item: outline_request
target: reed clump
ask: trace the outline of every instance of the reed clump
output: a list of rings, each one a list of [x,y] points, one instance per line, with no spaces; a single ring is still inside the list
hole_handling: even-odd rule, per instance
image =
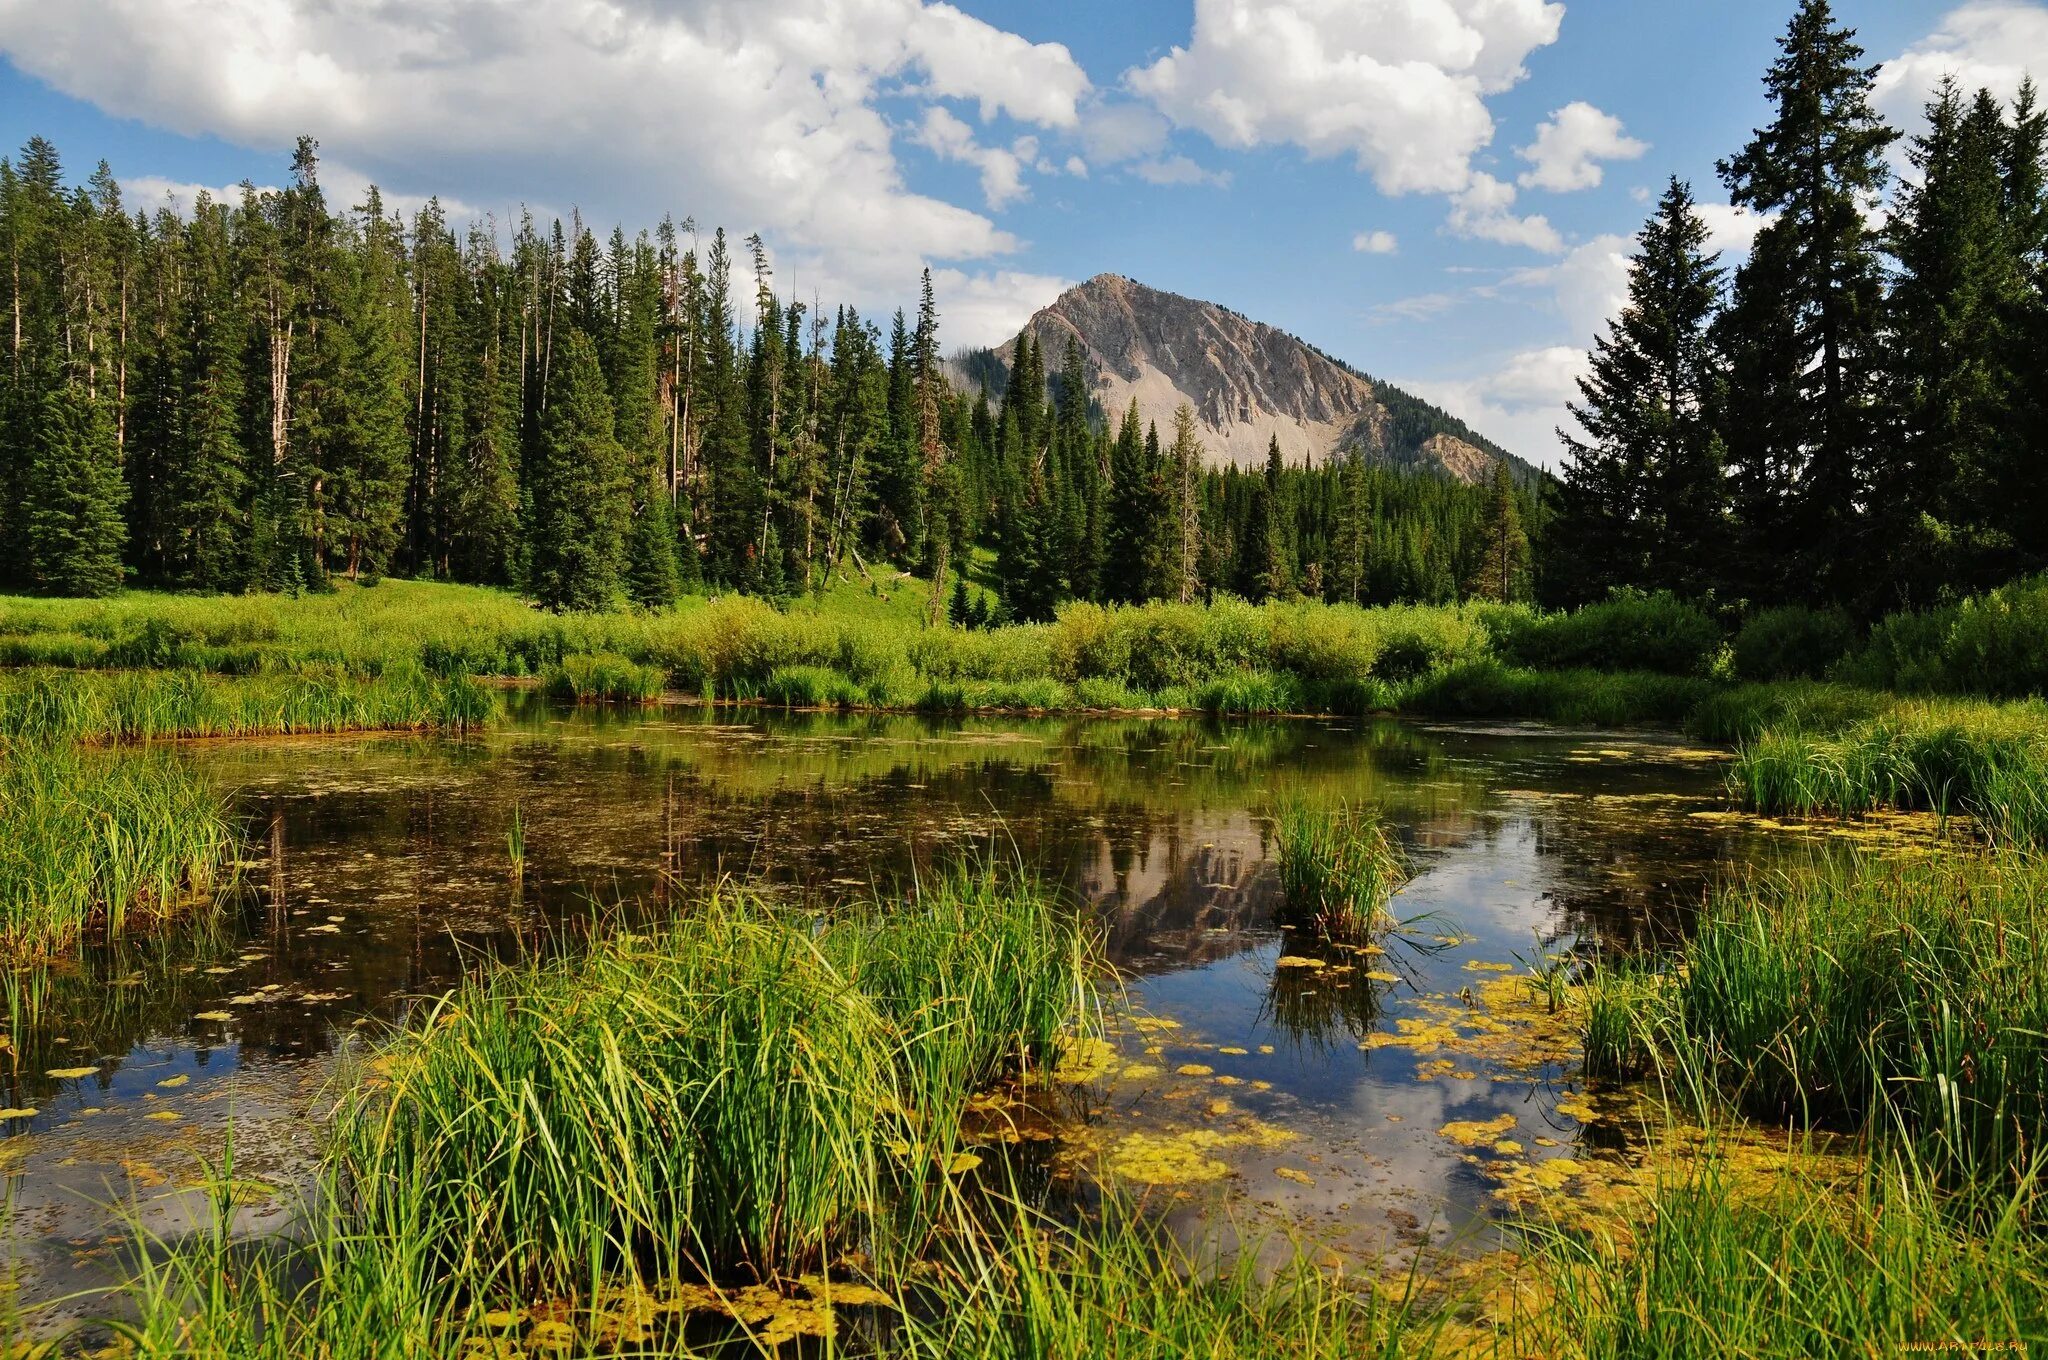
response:
[[[2031,1182],[2048,1130],[2048,864],[2029,856],[1996,854],[1897,862],[1846,860],[1759,879],[1723,894],[1703,916],[1678,965],[1655,983],[1637,977],[1598,986],[1601,1019],[1586,1032],[1588,1067],[1622,1074],[1666,1062],[1684,1091],[1695,1090],[1761,1121],[1905,1136],[1921,1165],[1948,1187],[2003,1189]]]
[[[1741,749],[1730,775],[1731,789],[1745,806],[1767,813],[1853,815],[1884,808],[1968,815],[1995,842],[2020,846],[2048,845],[2048,704],[2040,701],[2001,705],[1932,701],[1897,703],[1878,716],[1831,736],[1784,728],[1765,731]]]
[[[496,696],[472,679],[435,677],[416,670],[369,678],[336,672],[223,677],[192,671],[70,671],[46,669],[0,672],[0,736],[56,741],[127,743],[182,738],[304,734],[378,730],[466,731],[485,724],[496,711]]]
[[[0,956],[21,957],[63,950],[93,929],[116,936],[137,922],[167,919],[202,907],[231,872],[235,840],[226,808],[196,775],[163,755],[88,751],[49,742],[0,739],[0,924]]]
[[[664,675],[658,668],[639,664],[615,653],[571,655],[544,671],[542,690],[552,698],[575,703],[604,702],[648,702],[659,698],[664,688]]]
[[[1340,804],[1326,807],[1295,802],[1280,809],[1274,820],[1285,920],[1313,927],[1317,932],[1335,939],[1361,939],[1391,925],[1385,909],[1390,896],[1411,876],[1407,859],[1397,839],[1373,809]]]
[[[928,1229],[929,1183],[946,1179],[967,1097],[1017,1069],[1050,1061],[1086,999],[1092,956],[1080,929],[1031,887],[964,877],[922,890],[906,906],[816,918],[782,913],[745,894],[715,893],[685,920],[649,935],[613,937],[581,959],[507,969],[446,999],[377,1058],[378,1079],[350,1099],[337,1121],[338,1157],[368,1222],[386,1221],[408,1204],[465,1227],[456,1254],[496,1261],[521,1288],[573,1289],[597,1263],[672,1276],[744,1267],[764,1276],[801,1270],[887,1226],[892,1239],[916,1241]]]

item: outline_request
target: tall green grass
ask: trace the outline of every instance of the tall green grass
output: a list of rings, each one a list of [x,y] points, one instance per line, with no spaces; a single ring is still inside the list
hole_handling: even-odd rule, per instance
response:
[[[641,665],[615,653],[574,654],[545,670],[541,687],[550,697],[569,702],[645,702],[660,698],[665,679],[658,668]]]
[[[812,921],[784,916],[743,895],[714,895],[686,919],[647,937],[615,937],[580,959],[506,970],[445,1000],[379,1058],[383,1079],[352,1097],[336,1122],[340,1157],[370,1222],[388,1219],[403,1202],[468,1225],[460,1251],[504,1263],[526,1286],[566,1288],[587,1277],[594,1262],[668,1275],[743,1265],[764,1273],[802,1269],[859,1240],[899,1210],[912,1216],[891,1229],[914,1240],[923,1230],[924,1186],[946,1174],[966,1097],[1019,1066],[1048,1061],[1085,996],[1089,958],[1081,935],[1038,892],[962,878],[925,890],[904,906]]]
[[[2018,704],[1898,703],[1883,714],[1834,736],[1809,735],[1795,730],[1766,730],[1741,750],[1730,775],[1731,787],[1744,804],[1761,812],[1852,815],[1883,807],[1967,814],[1998,842],[2024,846],[2048,845],[2048,702]]]
[[[234,839],[225,807],[197,776],[167,757],[145,754],[92,752],[36,741],[0,741],[0,956],[15,957],[64,949],[93,928],[116,936],[137,923],[180,915],[206,903],[230,870]]]
[[[1387,925],[1385,906],[1394,891],[1409,878],[1409,864],[1397,840],[1374,810],[1343,805],[1323,806],[1295,803],[1281,807],[1274,819],[1278,866],[1287,920],[1311,926],[1320,933],[1336,939],[1361,939]]]
[[[1697,1089],[1753,1117],[1779,1124],[1846,1128],[1884,1137],[1903,1133],[1928,1171],[1949,1186],[2009,1188],[2030,1180],[2048,1137],[2048,879],[2048,864],[2028,856],[1995,855],[1887,862],[1848,860],[1754,880],[1712,902],[1674,969],[1659,981],[1633,977],[1597,989],[1586,1036],[1588,1065],[1596,1071],[1631,1072],[1667,1060],[1682,1092]]]
[[[0,673],[0,737],[121,743],[176,738],[269,735],[403,729],[462,731],[485,724],[496,710],[496,696],[466,676],[446,679],[413,672],[371,679],[339,674],[285,674],[226,679],[193,671],[77,672],[42,669]]]
[[[1489,658],[1450,667],[1418,679],[1397,691],[1396,702],[1401,711],[1445,718],[1529,718],[1567,725],[1611,727],[1650,725],[1673,728],[1682,727],[1718,691],[1714,681],[1696,676],[1598,670],[1543,671],[1511,667]]]
[[[1428,1353],[1440,1325],[1441,1310],[1426,1305],[1413,1279],[1392,1279],[1381,1289],[1368,1279],[1349,1280],[1316,1267],[1305,1250],[1287,1250],[1277,1271],[1263,1266],[1258,1251],[1246,1250],[1220,1263],[1188,1248],[1167,1230],[1124,1205],[1111,1204],[1102,1222],[1075,1229],[1018,1212],[991,1232],[965,1236],[946,1257],[923,1306],[908,1314],[891,1353],[923,1360],[1012,1360],[1024,1356],[1128,1360],[1269,1360],[1337,1360]]]
[[[1507,1353],[1582,1356],[1592,1360],[1709,1360],[1730,1356],[1767,1360],[1904,1355],[1912,1352],[2037,1355],[2048,1342],[2048,1245],[2028,1216],[2024,1196],[2008,1192],[1986,1221],[1962,1221],[1909,1155],[1874,1157],[1861,1185],[1846,1190],[1794,1180],[1747,1184],[1738,1162],[1701,1168],[1662,1188],[1646,1206],[1646,1220],[1618,1232],[1579,1234],[1540,1230],[1532,1301],[1515,1321]]]

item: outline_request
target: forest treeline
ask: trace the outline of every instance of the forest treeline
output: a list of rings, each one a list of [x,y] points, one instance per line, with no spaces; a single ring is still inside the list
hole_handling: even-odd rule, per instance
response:
[[[403,575],[517,586],[560,609],[664,602],[703,583],[781,598],[822,584],[828,571],[885,557],[933,580],[933,609],[963,621],[1046,618],[1063,599],[1189,598],[1214,592],[1391,602],[1525,591],[1530,492],[1400,474],[1356,459],[1328,466],[1230,470],[1206,468],[1188,423],[1164,432],[1092,406],[1078,353],[1047,357],[1020,335],[1002,396],[959,392],[945,371],[929,274],[916,313],[887,321],[780,297],[758,236],[736,251],[721,229],[701,239],[689,219],[602,240],[579,219],[544,227],[524,216],[504,246],[494,223],[452,224],[435,201],[404,220],[371,188],[364,203],[337,210],[320,183],[316,143],[301,140],[285,188],[131,210],[107,165],[69,187],[55,147],[37,138],[0,167],[0,234],[8,319],[0,375],[0,584],[48,593],[96,595],[130,584],[209,591],[321,589],[335,579]],[[754,284],[751,310],[734,307],[734,270]],[[954,566],[994,561],[971,592]]]
[[[1824,0],[1803,0],[1765,80],[1774,118],[1718,170],[1733,203],[1767,217],[1747,258],[1730,273],[1712,255],[1690,188],[1674,179],[1641,235],[1625,309],[1596,347],[1581,396],[1545,557],[1547,593],[1563,604],[1599,598],[1616,586],[1670,591],[1727,605],[1834,605],[1867,618],[1988,588],[2048,565],[2048,120],[2030,79],[2010,105],[1944,81],[1926,108],[1927,126],[1903,147],[1911,173],[1893,190],[1890,164],[1900,138],[1869,102],[1877,72]]]

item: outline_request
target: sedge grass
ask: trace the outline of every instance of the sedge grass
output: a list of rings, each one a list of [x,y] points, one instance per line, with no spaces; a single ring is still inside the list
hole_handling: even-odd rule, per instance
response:
[[[1327,807],[1296,802],[1282,807],[1273,820],[1286,921],[1308,925],[1332,939],[1360,940],[1390,924],[1384,907],[1395,890],[1409,878],[1409,866],[1398,842],[1374,810],[1342,804]]]
[[[1746,806],[1767,813],[1853,815],[1881,808],[1968,814],[1993,841],[2018,846],[2048,845],[2048,703],[2034,702],[2002,705],[1931,702],[1898,703],[1881,715],[1835,735],[1814,735],[1795,729],[1766,731],[1742,748],[1729,776],[1732,790]]]
[[[206,905],[231,869],[234,838],[225,807],[197,776],[167,757],[155,754],[83,751],[63,744],[0,740],[0,938],[0,955],[20,957],[65,949],[90,929],[116,937],[140,922],[167,919]]]
[[[921,1208],[916,1190],[954,1155],[960,1110],[971,1093],[1019,1064],[1046,1061],[1084,994],[1089,957],[1080,934],[1036,891],[964,879],[925,889],[903,910],[863,912],[818,924],[784,917],[745,895],[715,894],[687,919],[650,936],[613,938],[582,959],[506,970],[447,999],[380,1057],[381,1078],[352,1096],[338,1120],[339,1155],[372,1220],[388,1215],[393,1197],[443,1210],[465,1228],[463,1251],[510,1263],[523,1284],[567,1288],[596,1262],[643,1266],[663,1276],[744,1267],[764,1274],[801,1269],[872,1231],[884,1213]],[[914,1220],[893,1229],[915,1239]]]
[[[1597,984],[1586,1037],[1589,1068],[1628,1075],[1667,1058],[1677,1072],[1696,1075],[1698,1088],[1750,1117],[1792,1127],[1828,1126],[1909,1139],[1921,1164],[1951,1187],[2005,1190],[2027,1179],[2048,1135],[2048,865],[2030,856],[1993,854],[1890,862],[1847,860],[1757,878],[1712,902],[1676,967],[1661,979],[1628,974]]]
[[[1513,1342],[1506,1353],[1579,1356],[1594,1360],[1711,1360],[1730,1355],[1775,1360],[1952,1352],[2034,1354],[2048,1341],[2048,1244],[2026,1214],[2028,1186],[2004,1193],[1989,1220],[1957,1218],[1946,1195],[1907,1153],[1874,1154],[1859,1184],[1846,1188],[1790,1178],[1761,1186],[1743,1184],[1736,1166],[1708,1163],[1658,1190],[1627,1230],[1571,1234],[1538,1227],[1534,1299],[1506,1330]]]
[[[0,736],[45,740],[126,743],[178,738],[337,733],[372,730],[435,730],[459,732],[485,724],[496,709],[495,695],[469,678],[442,679],[415,671],[370,679],[342,674],[291,674],[228,678],[191,671],[74,672],[46,670],[0,672]]]
[[[657,668],[641,665],[615,653],[574,654],[547,669],[542,679],[542,688],[550,697],[569,702],[648,702],[660,697],[664,684],[664,674]]]

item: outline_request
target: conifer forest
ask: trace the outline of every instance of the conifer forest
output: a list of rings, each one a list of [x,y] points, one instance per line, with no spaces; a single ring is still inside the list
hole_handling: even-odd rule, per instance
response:
[[[1093,8],[994,1],[0,0],[0,265],[0,1360],[1857,1360],[1911,1354],[2048,1355],[2048,131],[2048,1],[1192,0]]]

